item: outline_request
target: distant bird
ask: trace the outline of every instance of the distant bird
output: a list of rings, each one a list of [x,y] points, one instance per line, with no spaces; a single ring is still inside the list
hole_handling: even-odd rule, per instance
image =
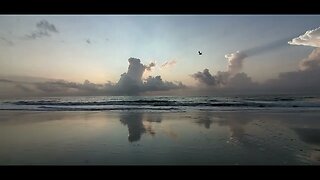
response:
[[[202,53],[202,52],[198,51],[198,53],[201,57]]]
[[[92,42],[88,39],[87,38],[86,43],[90,44]]]

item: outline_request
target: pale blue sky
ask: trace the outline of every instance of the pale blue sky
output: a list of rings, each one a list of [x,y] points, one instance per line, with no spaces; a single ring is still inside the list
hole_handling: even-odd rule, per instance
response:
[[[227,69],[227,61],[224,57],[225,54],[256,47],[287,37],[295,37],[320,26],[320,16],[300,16],[250,15],[244,16],[230,15],[226,16],[218,15],[134,15],[76,16],[0,16],[0,36],[15,43],[12,45],[0,40],[0,66],[1,74],[24,75],[63,79],[81,82],[87,79],[93,82],[101,83],[109,80],[113,82],[117,81],[122,73],[127,71],[129,57],[139,58],[145,64],[155,61],[158,67],[145,75],[161,75],[164,80],[173,81],[178,80],[190,85],[195,82],[189,75],[207,68],[212,72],[221,71]],[[298,62],[305,57],[312,51],[312,47],[298,46],[291,46],[284,42],[284,46],[274,51],[245,59],[243,71],[257,81],[262,81],[277,76],[279,72],[290,71],[298,68]],[[54,33],[49,37],[45,37],[34,40],[26,40],[22,38],[36,29],[36,24],[44,19],[54,25],[60,33]],[[169,60],[174,60],[178,63],[173,67],[159,70],[160,65]],[[203,56],[198,56],[197,50],[203,51]],[[86,43],[86,39],[90,39],[91,43]]]

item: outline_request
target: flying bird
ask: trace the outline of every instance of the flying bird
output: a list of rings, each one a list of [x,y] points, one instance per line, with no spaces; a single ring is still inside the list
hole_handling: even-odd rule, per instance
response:
[[[198,53],[201,57],[202,53],[202,52],[198,51]]]
[[[91,42],[89,38],[88,40],[87,38],[86,43],[90,44]]]

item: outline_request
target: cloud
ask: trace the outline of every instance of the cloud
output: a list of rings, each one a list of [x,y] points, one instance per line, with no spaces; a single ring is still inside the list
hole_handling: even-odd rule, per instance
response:
[[[224,55],[226,56],[224,57],[228,59],[228,72],[232,75],[233,75],[241,71],[243,65],[243,61],[247,56],[247,55],[239,51],[237,51],[237,52]]]
[[[117,92],[122,94],[133,95],[138,94],[149,91],[163,91],[173,89],[184,88],[185,86],[181,83],[176,84],[171,82],[163,81],[160,76],[153,77],[151,76],[144,80],[142,78],[143,73],[147,70],[151,70],[151,67],[155,67],[155,63],[151,63],[148,65],[143,65],[140,60],[141,59],[133,58],[132,57],[128,59],[129,65],[127,73],[123,73],[120,78],[118,82],[115,86],[115,90],[116,88]]]
[[[320,145],[320,129],[314,128],[294,128],[294,130],[297,134],[301,140],[309,144],[316,145]]]
[[[272,51],[274,51],[281,48],[286,47],[287,47],[287,42],[293,37],[288,37],[284,38],[277,40],[266,43],[259,46],[254,47],[249,49],[243,50],[241,51],[245,54],[249,57],[250,57],[263,54]]]
[[[215,77],[211,75],[208,69],[204,69],[203,72],[198,72],[191,75],[194,79],[198,80],[200,83],[210,86],[212,85],[213,86],[217,84]]]
[[[313,30],[309,30],[304,33],[306,34],[300,35],[301,36],[295,38],[288,42],[288,44],[293,45],[301,45],[305,46],[320,47],[320,27],[317,28]]]
[[[154,136],[155,135],[155,131],[152,127],[153,122],[154,123],[161,123],[162,119],[162,115],[160,114],[155,113],[150,116],[141,112],[128,112],[124,113],[121,113],[120,118],[120,122],[128,127],[128,141],[131,142],[139,141],[140,140],[142,135],[146,133],[147,134]],[[145,121],[149,122],[146,126],[143,122]]]
[[[122,93],[131,95],[132,94],[138,94],[141,90],[143,82],[142,81],[142,76],[146,68],[146,66],[141,63],[140,60],[141,59],[133,58],[132,57],[128,59],[129,64],[127,72],[122,74],[117,84],[115,86],[117,90],[118,88],[118,93]]]
[[[84,83],[80,83],[70,82],[63,80],[57,80],[55,81],[40,82],[34,83],[34,84],[37,90],[39,90],[45,93],[52,94],[62,95],[67,94],[84,95],[95,94],[99,95],[104,93],[108,88],[111,85],[105,84],[98,84],[92,83],[88,80],[85,80]]]
[[[33,89],[25,85],[21,84],[16,84],[16,86],[15,87],[23,91],[28,93],[31,92],[32,94],[33,90]]]
[[[0,79],[0,83],[12,83],[13,81],[5,79]]]
[[[157,65],[153,62],[152,61],[149,65],[145,66],[145,67],[147,71],[151,71],[151,68],[156,66]]]
[[[161,65],[161,68],[165,68],[174,66],[177,62],[174,60],[170,60],[172,61],[167,61]]]
[[[120,118],[120,122],[123,124],[128,126],[128,141],[131,142],[139,141],[141,137],[142,134],[146,133],[146,129],[143,123],[143,114],[139,112],[135,112],[137,113],[125,113],[121,114]]]
[[[301,61],[299,65],[301,70],[305,70],[319,68],[320,64],[320,48],[317,48],[313,50],[309,56]]]
[[[41,81],[37,80],[32,81],[20,80],[13,80],[9,78],[0,78],[1,87],[6,86],[13,88],[21,91],[18,93],[26,95],[26,93],[31,96],[54,96],[89,95],[138,95],[144,93],[158,91],[166,91],[184,88],[187,87],[180,82],[175,83],[167,81],[162,80],[161,76],[156,76],[154,77],[150,76],[146,79],[142,79],[143,73],[149,68],[155,66],[155,63],[151,63],[148,65],[143,65],[140,61],[140,59],[134,58],[128,58],[129,66],[127,72],[123,73],[117,83],[111,83],[110,81],[104,84],[99,84],[93,83],[86,79],[83,83],[70,82],[65,80],[45,80]]]
[[[49,23],[49,22],[45,20],[42,20],[36,24],[36,28],[38,29],[31,33],[26,35],[25,37],[28,39],[35,39],[44,37],[48,37],[51,36],[51,33],[59,33],[59,32],[54,25]]]
[[[146,78],[144,84],[143,82],[144,91],[163,91],[175,89],[186,88],[186,86],[181,83],[183,82],[179,82],[178,84],[172,82],[164,81],[162,80],[161,76],[154,76],[156,77],[148,76],[150,77]]]
[[[215,74],[211,74],[207,68],[202,71],[204,72],[198,72],[191,75],[193,78],[206,87],[202,92],[211,94],[215,93],[231,93],[235,94],[248,93],[266,93],[270,94],[279,93],[312,93],[320,91],[320,69],[320,48],[315,48],[308,56],[308,57],[301,60],[299,65],[300,69],[296,71],[292,71],[280,73],[278,77],[273,79],[270,79],[263,83],[259,83],[255,82],[245,73],[241,72],[243,64],[243,60],[247,57],[246,54],[242,54],[241,52],[232,53],[225,56],[228,60],[229,63],[226,71],[219,71]],[[202,88],[198,88],[199,90]]]
[[[58,33],[58,31],[54,25],[49,23],[48,21],[44,20],[40,21],[40,22],[36,24],[37,28],[45,31],[53,32]]]
[[[308,57],[300,61],[300,69],[296,71],[284,72],[279,74],[278,78],[268,80],[266,83],[262,84],[262,87],[267,90],[286,92],[304,92],[312,93],[316,92],[320,90],[320,48],[316,48],[310,53]]]
[[[0,37],[0,41],[6,44],[7,45],[11,46],[14,45],[13,41],[9,40],[8,39],[4,37]]]
[[[266,83],[262,84],[263,89],[266,90],[277,92],[298,93],[312,93],[316,92],[320,90],[320,79],[318,78],[320,75],[320,68],[316,68],[318,69],[311,69],[303,71],[301,70],[289,72],[281,73],[277,79],[272,79],[267,81]]]
[[[242,72],[236,74],[227,81],[226,86],[227,88],[240,89],[246,89],[251,88],[258,87],[258,84],[252,81],[251,77],[249,77],[246,73]]]
[[[233,77],[237,78],[242,81],[245,80],[247,83],[247,81],[251,81],[251,77],[249,79],[245,73],[239,74],[239,73],[242,69],[243,64],[243,60],[247,57],[247,55],[241,52],[237,51],[237,52],[225,55],[225,57],[228,61],[228,66],[227,71],[218,71],[216,75],[210,73],[208,69],[207,68],[202,71],[204,72],[198,72],[191,75],[194,79],[207,86],[225,86],[229,83],[233,83],[234,81]]]

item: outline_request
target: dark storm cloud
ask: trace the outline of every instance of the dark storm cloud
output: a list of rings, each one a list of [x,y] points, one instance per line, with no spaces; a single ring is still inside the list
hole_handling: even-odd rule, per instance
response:
[[[31,33],[26,35],[25,37],[28,39],[35,39],[45,37],[51,36],[51,33],[59,33],[59,32],[56,27],[52,24],[45,20],[42,20],[36,24],[36,26],[37,30],[36,30]]]

